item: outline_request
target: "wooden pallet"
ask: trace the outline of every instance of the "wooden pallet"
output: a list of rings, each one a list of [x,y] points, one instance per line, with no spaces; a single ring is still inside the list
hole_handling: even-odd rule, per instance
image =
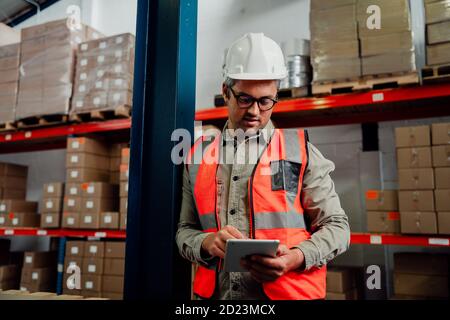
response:
[[[313,95],[321,95],[345,93],[349,93],[357,91],[372,90],[384,89],[410,85],[417,85],[421,81],[417,72],[405,72],[403,73],[398,73],[364,76],[357,79],[347,79],[340,81],[317,82],[313,83]]]
[[[131,114],[131,106],[122,105],[113,109],[109,109],[93,110],[71,114],[70,115],[70,121],[77,122],[85,122],[102,120],[108,120],[120,118],[130,118]]]
[[[3,132],[12,131],[16,130],[16,126],[14,122],[7,122],[0,124],[0,132]]]
[[[422,69],[422,78],[424,83],[432,83],[449,82],[450,80],[450,64],[445,64],[447,65],[427,66]]]
[[[68,115],[64,114],[54,114],[52,115],[47,115],[35,116],[22,119],[16,122],[17,129],[28,128],[43,127],[63,124],[68,122]]]
[[[311,88],[310,86],[306,86],[304,87],[281,89],[278,92],[278,96],[280,100],[292,99],[295,98],[306,97],[310,95],[311,93]]]

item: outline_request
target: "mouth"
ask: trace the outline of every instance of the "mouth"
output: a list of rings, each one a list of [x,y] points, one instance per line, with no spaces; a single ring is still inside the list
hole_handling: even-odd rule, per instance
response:
[[[256,118],[244,117],[243,120],[244,124],[249,127],[253,127],[259,125],[260,121],[258,118]]]

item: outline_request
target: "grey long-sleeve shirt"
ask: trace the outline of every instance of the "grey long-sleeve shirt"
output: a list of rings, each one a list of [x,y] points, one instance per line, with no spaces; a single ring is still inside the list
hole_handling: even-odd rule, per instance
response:
[[[307,270],[314,266],[322,266],[348,249],[350,240],[350,231],[347,216],[342,208],[332,180],[330,174],[335,168],[333,162],[326,160],[316,147],[308,142],[309,161],[304,177],[302,191],[302,205],[310,223],[311,238],[301,243],[297,246],[303,253],[305,257],[305,269]],[[244,144],[256,143],[256,139],[251,138],[235,147],[231,144],[222,144],[220,152],[224,154],[226,158],[232,157],[231,162],[227,161],[219,166],[217,173],[217,203],[222,226],[230,225],[236,228],[245,235],[249,237],[248,206],[248,181],[253,171],[255,164],[246,163],[239,159],[245,152],[239,152],[239,148],[250,148]],[[181,255],[190,261],[204,265],[211,263],[212,259],[202,254],[201,246],[202,242],[208,234],[202,232],[197,213],[189,180],[189,175],[185,169],[183,176],[183,191],[181,211],[176,238]],[[267,299],[260,284],[251,278],[250,273],[237,273],[219,272],[218,277],[218,283],[213,298],[218,299]],[[223,133],[224,140],[233,139],[226,129]],[[273,130],[273,125],[270,121],[264,129]],[[231,178],[235,176],[240,177],[235,181]]]

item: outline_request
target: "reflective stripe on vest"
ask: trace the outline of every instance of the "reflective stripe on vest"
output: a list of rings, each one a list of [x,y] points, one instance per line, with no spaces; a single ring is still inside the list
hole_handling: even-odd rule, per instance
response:
[[[249,180],[248,189],[250,212],[249,222],[250,226],[250,236],[257,239],[277,239],[289,248],[293,247],[310,238],[310,234],[306,229],[301,201],[301,192],[304,173],[308,162],[307,151],[307,143],[304,130],[298,129],[275,129],[270,142],[260,157],[253,173]],[[207,143],[202,139],[196,142],[190,152],[190,156],[195,155],[199,146],[204,145],[202,162],[196,169],[194,165],[188,165],[191,185],[200,222],[204,232],[215,232],[220,229],[220,220],[218,216],[216,201],[217,190],[216,177],[221,136],[217,136],[214,140]],[[304,272],[290,272],[272,282],[263,284],[264,291],[270,299],[321,299],[325,297],[325,287],[326,267],[314,268]],[[201,297],[209,298],[214,294],[216,279],[216,271],[200,266],[194,279],[194,292]]]

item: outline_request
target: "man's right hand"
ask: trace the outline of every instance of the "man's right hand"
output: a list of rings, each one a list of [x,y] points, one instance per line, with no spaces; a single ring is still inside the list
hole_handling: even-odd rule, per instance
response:
[[[211,256],[216,257],[223,259],[225,256],[225,251],[226,241],[229,239],[245,239],[244,235],[238,230],[235,227],[227,225],[218,232],[212,233],[205,238],[202,243],[202,249]]]

